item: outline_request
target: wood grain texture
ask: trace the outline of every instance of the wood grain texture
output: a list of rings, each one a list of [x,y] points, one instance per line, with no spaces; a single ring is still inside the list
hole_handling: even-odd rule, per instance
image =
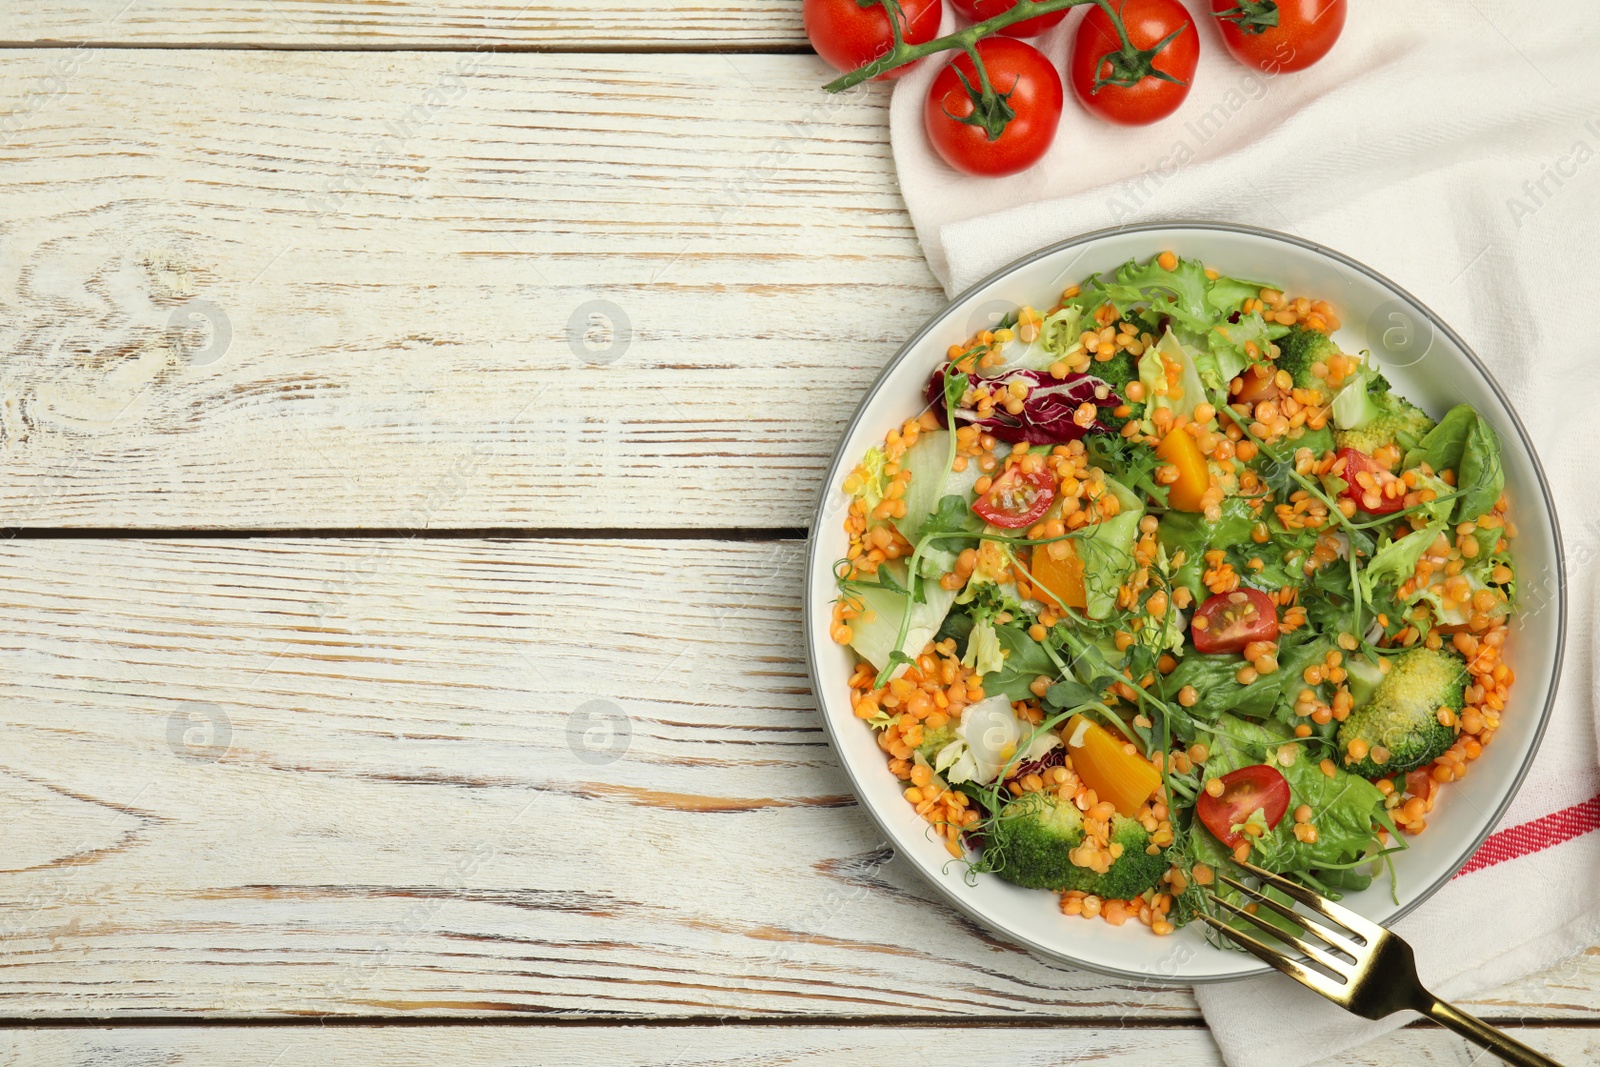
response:
[[[844,1016],[914,1019],[1190,1020],[1196,1011],[1188,992],[1109,982],[1013,949],[948,911],[889,852],[853,799],[815,715],[798,641],[799,543],[279,540],[5,542],[0,545],[0,780],[7,827],[0,839],[0,1017],[480,1016],[507,1013],[603,1017]],[[1600,1018],[1600,957],[1591,954],[1478,1002],[1492,1017]]]
[[[900,1026],[889,1028],[729,1025],[708,1027],[483,1027],[327,1028],[307,1027],[174,1029],[157,1027],[103,1031],[39,1030],[0,1035],[0,1048],[10,1047],[6,1063],[15,1067],[118,1067],[155,1062],[172,1067],[226,1062],[237,1067],[339,1067],[380,1063],[404,1067],[449,1063],[469,1067],[498,1067],[534,1063],[547,1067],[666,1067],[713,1067],[823,1062],[835,1067],[874,1067],[886,1063],[965,1063],[998,1061],[1018,1067],[1062,1067],[1082,1063],[1117,1065],[1179,1064],[1189,1067],[1221,1067],[1222,1061],[1209,1035],[1201,1029],[1014,1026],[987,1028]],[[1493,1058],[1443,1030],[1415,1028],[1401,1031],[1325,1062],[1350,1067],[1422,1067],[1487,1063]],[[1600,1055],[1600,1032],[1581,1028],[1513,1028],[1518,1039],[1569,1064],[1593,1063]]]
[[[891,174],[883,86],[835,99],[820,92],[821,62],[805,56],[594,56],[110,50],[11,51],[0,99],[0,350],[7,354],[0,376],[0,525],[176,528],[790,528],[807,522],[820,471],[867,383],[942,297],[923,263]]]
[[[528,47],[602,51],[620,47],[665,49],[793,47],[805,44],[798,0],[740,0],[726,4],[688,4],[672,0],[605,0],[591,5],[571,0],[455,0],[431,4],[418,0],[136,0],[69,0],[51,5],[12,4],[0,13],[0,42],[16,44],[89,41],[147,45],[315,49]]]
[[[1003,945],[934,905],[914,874],[895,865],[852,799],[813,711],[796,641],[799,544],[300,541],[10,542],[0,547],[0,699],[7,742],[0,777],[24,800],[21,842],[0,885],[8,967],[0,970],[0,1014],[562,1013],[567,1014],[1102,1014],[1132,1001],[1157,1014],[1193,1014],[1186,994],[1116,988]],[[64,805],[74,832],[47,846]]]

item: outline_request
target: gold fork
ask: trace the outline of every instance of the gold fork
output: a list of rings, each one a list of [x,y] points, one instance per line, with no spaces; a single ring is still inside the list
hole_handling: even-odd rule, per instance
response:
[[[1304,962],[1209,914],[1200,916],[1242,948],[1354,1014],[1376,1020],[1403,1009],[1415,1010],[1519,1067],[1557,1067],[1561,1065],[1480,1020],[1435,997],[1424,988],[1417,977],[1412,949],[1406,942],[1384,928],[1298,884],[1245,862],[1242,866],[1263,882],[1347,931],[1343,933],[1223,874],[1219,879],[1261,908],[1267,908],[1323,942],[1320,946],[1272,924],[1254,913],[1212,894],[1215,903],[1271,937],[1300,951]]]

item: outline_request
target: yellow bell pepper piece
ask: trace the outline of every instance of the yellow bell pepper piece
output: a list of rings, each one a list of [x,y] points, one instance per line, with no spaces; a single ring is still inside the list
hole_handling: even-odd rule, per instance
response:
[[[1182,427],[1170,430],[1156,448],[1157,455],[1178,470],[1178,479],[1168,485],[1168,505],[1175,510],[1200,513],[1203,509],[1202,499],[1209,486],[1210,478],[1205,457],[1195,439]]]
[[[1125,751],[1122,742],[1101,726],[1078,714],[1069,719],[1064,735],[1073,768],[1086,785],[1095,791],[1099,800],[1110,802],[1121,815],[1131,817],[1137,813],[1141,805],[1150,798],[1161,782],[1161,775],[1144,756]]]
[[[1051,545],[1038,545],[1033,548],[1029,570],[1035,585],[1049,595],[1041,598],[1047,602],[1051,596],[1061,605],[1084,610],[1087,605],[1083,563],[1071,540],[1052,543],[1066,546],[1067,554],[1061,559],[1054,559],[1048,550]]]

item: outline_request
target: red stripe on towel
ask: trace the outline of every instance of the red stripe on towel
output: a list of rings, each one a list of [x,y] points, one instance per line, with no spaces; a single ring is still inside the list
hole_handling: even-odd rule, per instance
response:
[[[1600,828],[1600,795],[1584,802],[1540,818],[1492,834],[1459,872],[1457,876],[1543,850]]]

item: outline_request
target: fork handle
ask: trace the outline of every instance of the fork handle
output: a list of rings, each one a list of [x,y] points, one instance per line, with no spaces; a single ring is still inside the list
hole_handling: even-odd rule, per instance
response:
[[[1431,1003],[1424,1012],[1440,1024],[1495,1054],[1508,1063],[1521,1067],[1562,1067],[1559,1063],[1514,1039],[1500,1030],[1438,998],[1431,998]]]

